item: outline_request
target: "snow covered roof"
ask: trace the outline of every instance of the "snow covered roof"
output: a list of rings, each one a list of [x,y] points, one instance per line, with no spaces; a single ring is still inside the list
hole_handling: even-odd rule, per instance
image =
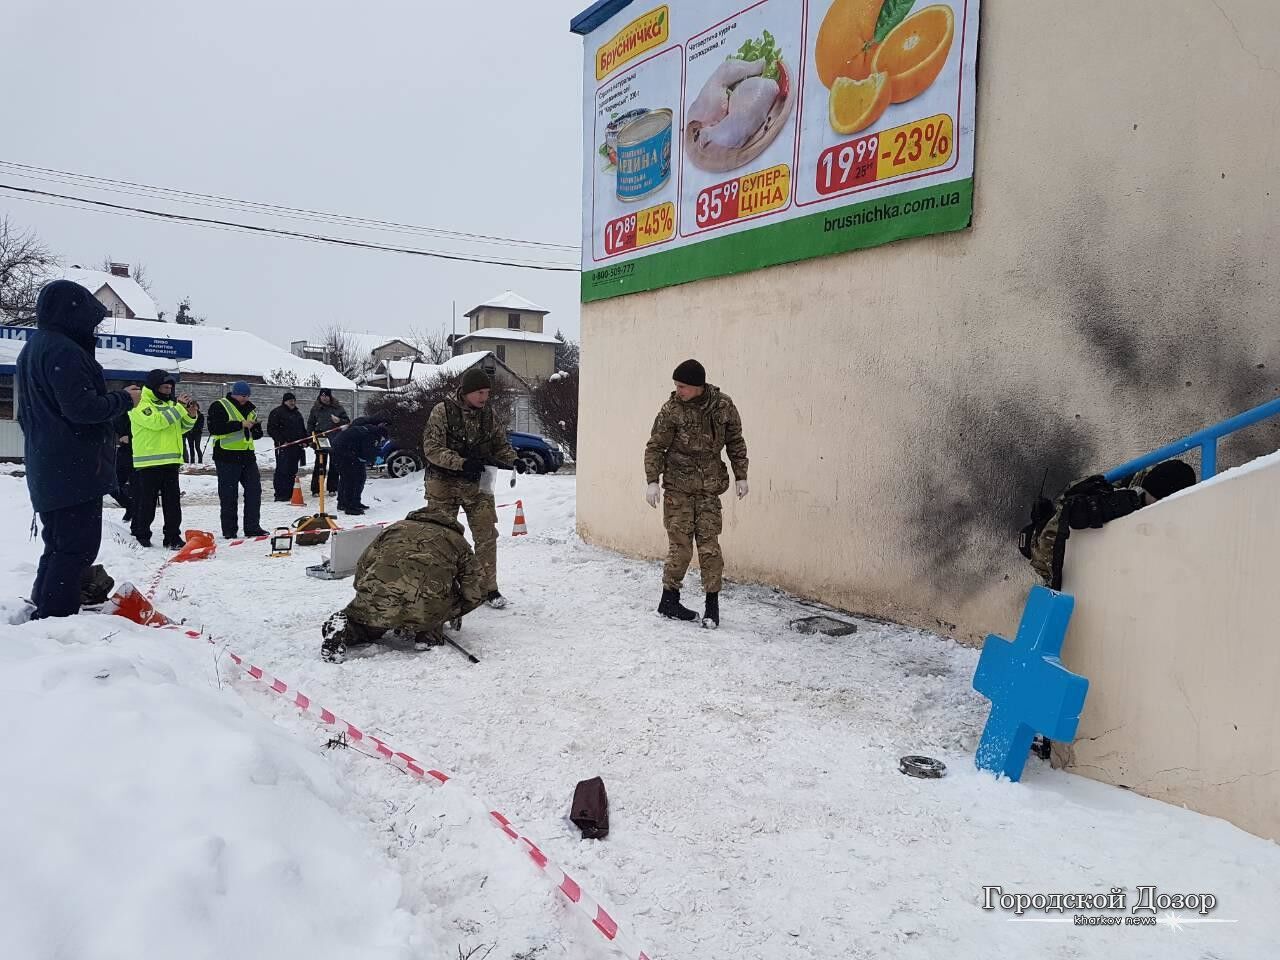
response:
[[[64,270],[64,277],[82,285],[96,296],[104,286],[108,286],[116,295],[135,315],[138,319],[154,321],[158,316],[158,309],[153,299],[134,279],[117,276],[101,271],[72,267]]]
[[[411,374],[414,381],[430,380],[440,375],[449,378],[455,377],[490,355],[486,350],[453,357],[441,364],[433,364],[401,360],[383,361],[374,373],[369,374],[365,379],[374,383],[388,375],[395,381],[404,381],[409,379]]]
[[[280,369],[295,372],[302,381],[316,374],[321,385],[333,389],[352,389],[356,384],[331,367],[318,361],[301,358],[251,333],[214,327],[192,326],[108,317],[97,328],[97,333],[191,341],[193,358],[178,361],[113,349],[98,349],[95,356],[105,370],[144,372],[154,368],[177,369],[183,374],[220,375],[229,380],[244,376],[266,377],[272,370]],[[0,340],[0,366],[11,366],[25,343],[17,340]]]
[[[397,341],[404,343],[411,351],[413,349],[411,344],[403,337],[372,333],[346,333],[345,337],[363,354],[371,354],[379,348]]]
[[[472,308],[465,316],[470,317],[483,308],[504,309],[527,312],[546,314],[550,311],[509,290]]]
[[[554,336],[526,331],[503,328],[485,328],[458,337],[456,343],[475,338],[553,344],[558,342]]]

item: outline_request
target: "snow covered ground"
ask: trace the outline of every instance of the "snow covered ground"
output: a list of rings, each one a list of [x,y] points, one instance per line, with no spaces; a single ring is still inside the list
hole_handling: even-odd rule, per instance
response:
[[[500,578],[511,607],[472,614],[458,638],[483,661],[474,667],[452,649],[376,648],[336,666],[319,661],[319,623],[351,597],[351,581],[323,582],[303,575],[325,548],[298,548],[290,559],[268,559],[265,544],[220,548],[215,559],[166,569],[155,600],[162,611],[215,632],[222,646],[90,615],[65,621],[0,626],[0,693],[11,734],[0,774],[0,957],[159,960],[174,957],[425,957],[518,960],[617,956],[486,818],[499,809],[602,902],[653,960],[913,958],[1176,958],[1265,960],[1280,942],[1280,848],[1222,822],[1032,763],[1020,785],[975,772],[971,759],[987,706],[969,686],[978,653],[916,630],[862,621],[858,634],[838,640],[797,634],[786,625],[812,608],[766,588],[729,586],[718,633],[657,618],[658,568],[584,545],[574,536],[574,477],[521,478],[530,537],[510,539],[511,509],[501,510]],[[1014,894],[1107,893],[1113,888],[1216,895],[1218,923],[1113,929],[1026,922],[981,907],[987,883]],[[224,652],[230,647],[347,719],[457,779],[433,788],[353,749],[325,749],[333,732],[238,674]],[[37,552],[23,479],[0,475],[0,566],[11,598],[27,593]],[[609,788],[612,833],[606,841],[582,841],[566,815],[575,782],[599,774]],[[166,555],[135,547],[110,506],[102,559],[116,579],[148,584]],[[421,502],[421,479],[370,481],[371,520],[394,520]],[[217,531],[213,477],[184,477],[186,526]],[[897,758],[912,752],[944,759],[949,776],[930,782],[900,775]],[[291,521],[301,511],[269,500],[263,526]],[[0,622],[19,618],[19,602],[0,601]]]

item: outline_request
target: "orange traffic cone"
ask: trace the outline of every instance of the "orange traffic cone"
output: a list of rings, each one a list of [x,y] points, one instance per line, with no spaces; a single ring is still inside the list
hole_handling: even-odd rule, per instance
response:
[[[295,476],[295,483],[292,494],[291,505],[296,506],[306,506],[306,501],[304,500],[299,477]]]
[[[132,584],[127,582],[122,584],[114,596],[110,598],[103,612],[124,617],[138,624],[149,626],[162,626],[170,624],[170,620],[157,610],[145,596]]]
[[[522,500],[516,500],[516,511],[513,526],[512,537],[527,535],[527,531],[525,515],[523,509],[523,504]]]
[[[201,560],[214,556],[216,552],[216,546],[212,533],[196,530],[188,530],[185,535],[186,539],[183,548],[172,557],[170,562],[183,562]]]

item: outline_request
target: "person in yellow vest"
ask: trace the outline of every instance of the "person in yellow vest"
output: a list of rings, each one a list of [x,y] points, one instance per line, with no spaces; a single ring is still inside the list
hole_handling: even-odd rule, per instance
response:
[[[151,547],[151,529],[159,497],[163,508],[163,545],[171,550],[183,547],[181,532],[182,518],[180,498],[179,472],[183,459],[183,435],[195,425],[194,402],[185,392],[174,400],[175,378],[163,369],[149,371],[138,405],[130,411],[132,457],[135,474],[133,484],[135,500],[130,532],[142,547]]]
[[[207,425],[214,447],[213,458],[217,472],[223,536],[229,539],[236,539],[239,489],[244,488],[244,536],[251,537],[268,535],[260,526],[261,482],[253,442],[263,436],[263,428],[257,419],[255,406],[249,399],[252,390],[246,382],[240,381],[233,384],[229,393],[209,406],[207,414]]]

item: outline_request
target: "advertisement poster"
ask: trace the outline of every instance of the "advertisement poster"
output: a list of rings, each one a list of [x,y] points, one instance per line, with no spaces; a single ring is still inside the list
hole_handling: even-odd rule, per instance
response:
[[[975,68],[980,0],[759,0],[676,0],[663,4],[615,3],[585,33],[582,301],[586,302],[967,227],[972,215]]]

